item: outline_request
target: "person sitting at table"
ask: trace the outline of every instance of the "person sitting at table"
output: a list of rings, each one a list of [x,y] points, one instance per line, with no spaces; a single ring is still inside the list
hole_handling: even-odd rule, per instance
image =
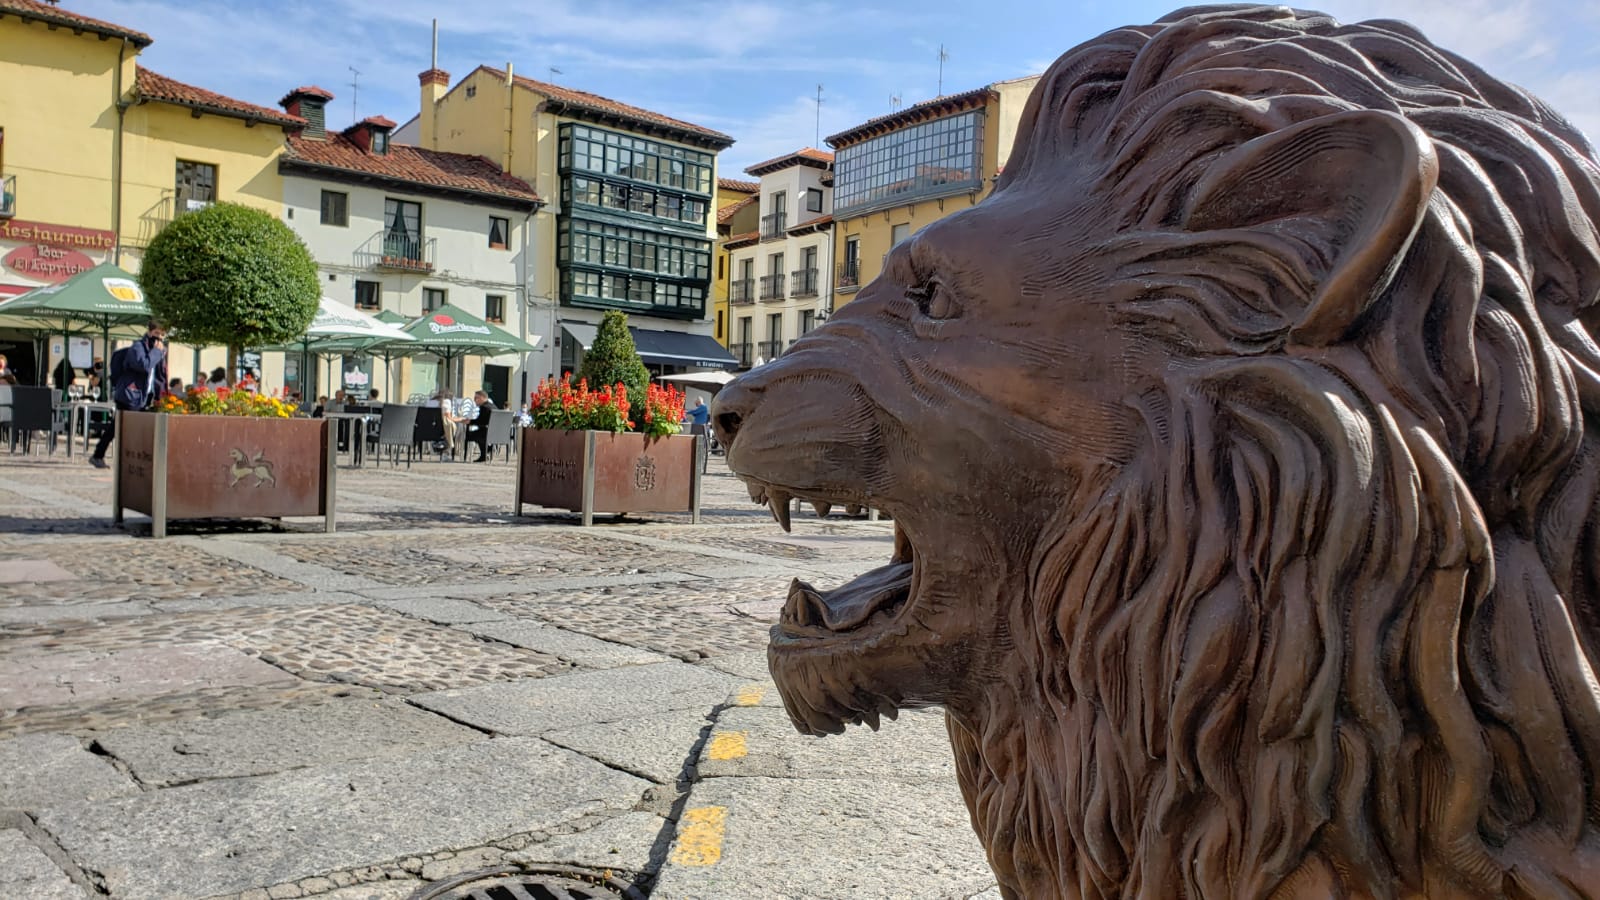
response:
[[[6,355],[0,354],[0,384],[9,384],[14,385],[19,383],[19,380],[14,369],[10,368]]]
[[[52,383],[56,390],[64,392],[75,381],[76,371],[71,365],[68,359],[64,357],[58,364],[52,375]]]
[[[205,385],[209,389],[214,389],[227,386],[226,368],[222,367],[218,367],[212,370]]]
[[[466,442],[477,445],[478,451],[475,462],[487,462],[488,425],[491,418],[491,414],[497,407],[484,391],[480,390],[474,393],[475,412],[473,418],[466,421]]]
[[[185,392],[184,385],[180,376],[169,379],[168,388],[169,393],[181,395]]]
[[[323,418],[327,410],[328,401],[328,397],[324,395],[317,398],[317,402],[311,413],[311,418]]]
[[[379,405],[380,397],[380,391],[376,388],[369,389],[369,405],[375,406]]]

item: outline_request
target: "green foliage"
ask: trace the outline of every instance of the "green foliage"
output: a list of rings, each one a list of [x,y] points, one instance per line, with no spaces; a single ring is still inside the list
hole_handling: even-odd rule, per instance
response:
[[[593,344],[585,356],[578,375],[592,385],[612,385],[619,382],[626,386],[630,407],[643,411],[647,404],[646,388],[649,383],[649,374],[638,354],[627,324],[627,315],[617,311],[608,311],[604,315]]]
[[[285,224],[269,213],[236,204],[218,203],[204,209],[180,216],[155,237],[143,259],[139,280],[153,314],[184,342],[237,348],[287,342],[301,335],[316,315],[321,292],[316,263],[303,243]]]

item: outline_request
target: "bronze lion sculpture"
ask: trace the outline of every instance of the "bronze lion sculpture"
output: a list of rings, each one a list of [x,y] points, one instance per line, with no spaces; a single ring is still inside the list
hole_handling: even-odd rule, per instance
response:
[[[896,541],[891,563],[829,592],[796,581],[770,645],[770,665],[795,726],[818,735],[915,705],[943,705],[965,802],[1007,898],[1600,897],[1600,346],[1600,169],[1587,139],[1542,103],[1392,20],[1344,25],[1325,15],[1273,7],[1184,9],[1151,26],[1116,29],[1061,56],[1031,95],[1005,172],[982,203],[934,223],[889,253],[884,274],[781,358],[735,381],[712,411],[731,466],[760,498],[874,506],[893,515]]]

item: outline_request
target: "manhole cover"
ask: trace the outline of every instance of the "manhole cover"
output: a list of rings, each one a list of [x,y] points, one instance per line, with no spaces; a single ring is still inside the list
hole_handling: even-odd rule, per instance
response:
[[[468,873],[421,888],[408,900],[617,900],[644,900],[644,895],[629,884],[604,873],[566,866],[542,865],[517,869],[497,868]]]

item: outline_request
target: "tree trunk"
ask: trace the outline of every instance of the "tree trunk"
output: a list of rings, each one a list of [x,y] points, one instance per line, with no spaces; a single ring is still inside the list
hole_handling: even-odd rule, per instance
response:
[[[237,379],[237,375],[239,360],[242,350],[240,346],[234,344],[230,344],[227,349],[226,371],[225,379],[231,387]]]

